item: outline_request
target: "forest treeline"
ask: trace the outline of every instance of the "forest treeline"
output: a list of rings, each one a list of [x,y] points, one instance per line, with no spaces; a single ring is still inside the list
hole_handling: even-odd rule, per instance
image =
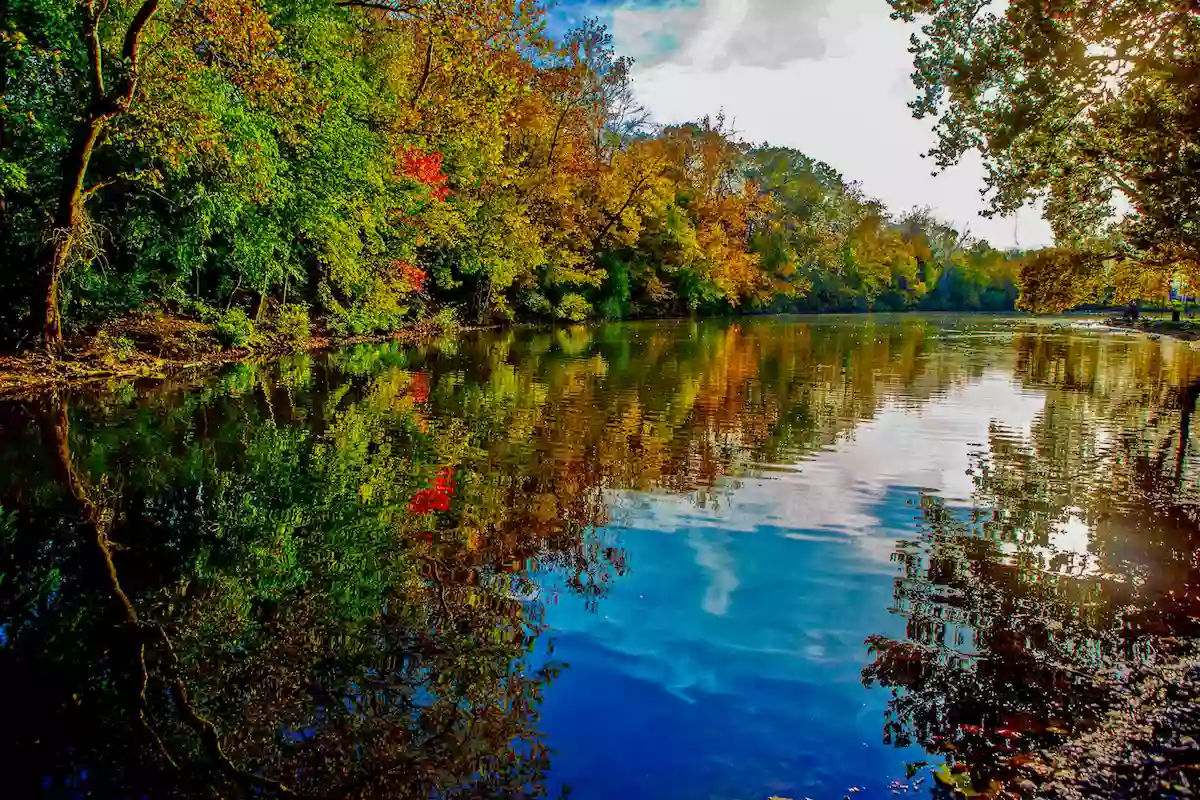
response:
[[[745,143],[721,115],[684,125],[656,126],[634,98],[629,59],[618,54],[605,27],[591,20],[557,38],[549,36],[547,11],[532,0],[210,0],[0,0],[0,345],[58,347],[63,337],[149,307],[211,321],[225,344],[242,344],[260,326],[301,333],[312,319],[338,335],[385,332],[426,314],[469,321],[568,320],[743,311],[1007,309],[1014,305],[1022,255],[997,251],[918,210],[896,215],[827,165],[792,149]]]

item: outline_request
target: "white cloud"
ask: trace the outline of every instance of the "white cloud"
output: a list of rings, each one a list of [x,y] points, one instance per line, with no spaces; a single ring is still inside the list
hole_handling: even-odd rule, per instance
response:
[[[614,511],[613,544],[627,549],[632,570],[618,580],[595,614],[573,601],[554,606],[549,618],[567,658],[585,657],[589,647],[604,650],[609,666],[691,702],[706,692],[736,694],[744,679],[809,682],[817,668],[857,681],[866,634],[885,632],[896,564],[891,561],[897,539],[914,534],[912,519],[896,509],[897,500],[921,487],[935,492],[953,506],[971,503],[970,454],[987,442],[991,422],[1025,434],[1046,402],[1043,392],[1014,388],[1010,369],[999,364],[975,381],[953,387],[916,408],[904,406],[901,397],[885,405],[873,420],[858,423],[853,435],[784,469],[779,465],[766,475],[746,478],[722,499],[720,508],[697,507],[692,498],[666,493],[614,492],[608,497]]]
[[[764,476],[748,477],[723,498],[719,509],[695,506],[694,499],[666,493],[612,492],[607,500],[613,507],[612,545],[628,548],[631,570],[618,581],[595,614],[574,601],[555,605],[549,618],[559,637],[582,634],[590,645],[608,652],[612,667],[691,701],[698,693],[736,692],[741,679],[810,681],[814,667],[834,668],[855,679],[864,657],[863,638],[887,625],[896,538],[914,534],[914,524],[895,508],[899,497],[928,488],[953,505],[971,504],[971,453],[987,442],[990,422],[1016,433],[1027,433],[1046,401],[1042,391],[1015,389],[1008,369],[998,365],[972,383],[956,386],[914,409],[899,402],[885,404],[873,420],[860,422],[853,435],[782,470],[781,464]]]
[[[723,616],[727,613],[732,595],[740,582],[734,570],[733,562],[728,548],[721,542],[710,540],[697,530],[689,538],[689,544],[695,553],[695,563],[707,573],[708,579],[707,589],[702,601],[702,607],[706,613],[716,616]]]
[[[685,122],[723,109],[745,139],[793,147],[827,162],[897,212],[928,205],[945,220],[999,246],[1038,247],[1052,242],[1050,228],[1032,208],[1011,219],[981,219],[983,170],[977,155],[935,178],[930,174],[934,164],[920,156],[935,143],[929,120],[914,120],[906,104],[914,93],[909,81],[911,57],[907,51],[910,28],[891,19],[882,0],[706,0],[698,5],[672,4],[650,9],[627,4],[612,12],[612,26],[618,48],[641,58],[634,75],[639,96],[659,122]],[[678,46],[668,53],[659,45],[666,40]]]
[[[1009,373],[996,367],[976,381],[952,389],[915,408],[888,402],[872,420],[859,422],[850,437],[786,469],[778,468],[761,476],[743,478],[723,497],[720,509],[697,508],[689,497],[614,491],[609,496],[614,524],[664,532],[689,531],[696,537],[689,540],[698,564],[711,575],[703,606],[711,613],[721,614],[741,580],[715,540],[699,535],[708,532],[755,534],[764,527],[780,530],[780,535],[796,541],[853,542],[866,555],[888,564],[896,540],[877,514],[888,502],[889,493],[898,488],[931,490],[952,505],[970,506],[974,485],[968,471],[974,453],[987,445],[991,423],[1017,434],[1027,433],[1044,404],[1042,392],[1015,390]]]

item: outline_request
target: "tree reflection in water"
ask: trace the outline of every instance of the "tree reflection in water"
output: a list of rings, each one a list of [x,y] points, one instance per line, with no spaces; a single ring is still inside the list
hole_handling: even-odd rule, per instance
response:
[[[593,608],[626,567],[626,554],[603,536],[612,490],[669,491],[707,497],[718,478],[741,473],[751,461],[785,462],[827,445],[877,409],[896,386],[913,398],[927,397],[981,369],[967,357],[924,358],[937,343],[927,322],[914,318],[896,324],[813,328],[792,323],[628,326],[468,337],[419,349],[364,345],[321,357],[297,356],[267,368],[244,364],[211,381],[0,404],[0,632],[0,668],[6,713],[0,747],[15,766],[5,778],[18,796],[211,796],[261,793],[324,797],[544,795],[549,752],[537,729],[538,700],[558,671],[532,575],[549,573]]]
[[[370,345],[263,366],[244,365],[210,380],[0,404],[0,747],[12,765],[4,777],[14,796],[191,797],[263,795],[318,797],[538,796],[551,793],[548,744],[538,729],[539,700],[559,671],[544,616],[558,586],[594,609],[634,560],[605,531],[616,497],[628,492],[669,492],[712,503],[763,465],[795,464],[831,448],[892,401],[911,409],[999,369],[1047,395],[1044,410],[1029,433],[995,427],[975,467],[976,509],[969,513],[928,496],[919,507],[923,537],[899,548],[895,609],[909,620],[903,641],[876,640],[864,679],[895,689],[886,737],[952,753],[984,781],[1011,770],[1044,740],[1096,722],[1117,665],[1165,657],[1170,636],[1194,621],[1195,480],[1185,452],[1198,378],[1190,358],[1149,341],[1107,346],[1047,335],[954,336],[925,319],[828,324],[767,320],[715,324],[673,323],[488,334],[412,349]]]
[[[0,745],[17,766],[5,779],[18,796],[220,796],[254,794],[325,797],[544,796],[548,754],[536,728],[538,702],[560,665],[533,650],[544,625],[542,603],[527,598],[527,579],[514,567],[535,552],[544,566],[562,568],[577,591],[600,596],[620,554],[589,544],[589,506],[535,532],[517,528],[482,545],[464,547],[452,519],[402,513],[423,469],[413,450],[439,463],[437,436],[415,442],[404,459],[390,449],[417,432],[410,414],[375,414],[361,403],[308,430],[274,425],[216,431],[210,440],[130,436],[137,428],[77,435],[64,402],[53,397],[41,404],[5,408],[4,432],[23,464],[23,483],[5,486],[4,642],[0,676],[11,691]],[[93,444],[94,483],[76,450],[84,438]],[[184,407],[172,411],[203,418],[206,410]]]
[[[921,497],[918,539],[899,542],[894,557],[903,573],[896,580],[892,612],[906,618],[906,637],[901,641],[873,635],[867,643],[872,662],[863,670],[863,684],[890,687],[893,694],[884,724],[884,739],[901,747],[915,743],[949,758],[951,782],[977,790],[1011,788],[1017,780],[1042,779],[1049,771],[1037,752],[1100,723],[1105,713],[1128,699],[1121,686],[1132,670],[1178,658],[1200,621],[1200,578],[1195,555],[1200,544],[1197,472],[1188,465],[1191,421],[1200,385],[1190,357],[1161,361],[1158,348],[1131,348],[1124,363],[1098,364],[1098,349],[1034,336],[1017,339],[1017,377],[1024,385],[1046,391],[1045,406],[1027,434],[993,425],[986,447],[976,455],[972,470],[975,494],[972,508],[953,508],[934,495]]]

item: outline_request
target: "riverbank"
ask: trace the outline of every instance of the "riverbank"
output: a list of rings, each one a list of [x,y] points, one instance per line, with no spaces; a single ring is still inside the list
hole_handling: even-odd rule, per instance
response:
[[[41,350],[31,349],[16,354],[0,355],[0,397],[18,396],[71,386],[137,379],[157,379],[202,374],[228,364],[274,360],[296,352],[313,352],[360,343],[402,342],[415,345],[455,332],[480,329],[445,323],[433,317],[415,321],[392,333],[369,335],[341,335],[322,327],[303,330],[259,329],[248,343],[239,347],[223,346],[213,325],[193,318],[159,311],[144,311],[122,319],[88,335],[72,339],[57,358],[51,358]],[[1164,336],[1187,341],[1200,341],[1200,323],[1189,321],[1174,323],[1165,319],[1144,319],[1134,326],[1115,318],[1089,320],[1084,326],[1112,332]],[[816,318],[831,315],[819,314],[789,315]]]
[[[314,352],[352,344],[397,341],[415,345],[461,329],[422,319],[389,334],[341,336],[327,330],[289,332],[265,331],[241,347],[222,347],[211,325],[189,318],[149,311],[70,342],[56,358],[38,349],[15,354],[0,356],[0,397],[15,397],[79,385],[138,379],[160,379],[207,372],[228,364],[273,360],[297,352]]]
[[[1119,331],[1142,333],[1169,337],[1187,341],[1195,341],[1200,340],[1200,321],[1190,320],[1183,320],[1176,322],[1169,319],[1142,319],[1136,322],[1126,321],[1118,317],[1106,319],[1103,323],[1105,327]]]

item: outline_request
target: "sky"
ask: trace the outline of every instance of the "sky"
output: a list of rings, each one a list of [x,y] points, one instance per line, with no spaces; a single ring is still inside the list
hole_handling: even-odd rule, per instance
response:
[[[906,103],[913,97],[911,56],[907,51],[910,26],[890,19],[886,0],[565,0],[555,12],[561,25],[596,16],[610,27],[619,53],[635,57],[634,80],[638,97],[659,123],[679,123],[723,111],[745,141],[790,146],[828,163],[897,213],[929,205],[940,218],[998,247],[1034,248],[1053,243],[1049,227],[1032,207],[1010,218],[985,219],[977,214],[986,205],[980,196],[984,172],[978,156],[972,152],[961,164],[933,177],[933,162],[920,156],[935,144],[930,120],[914,120]]]

